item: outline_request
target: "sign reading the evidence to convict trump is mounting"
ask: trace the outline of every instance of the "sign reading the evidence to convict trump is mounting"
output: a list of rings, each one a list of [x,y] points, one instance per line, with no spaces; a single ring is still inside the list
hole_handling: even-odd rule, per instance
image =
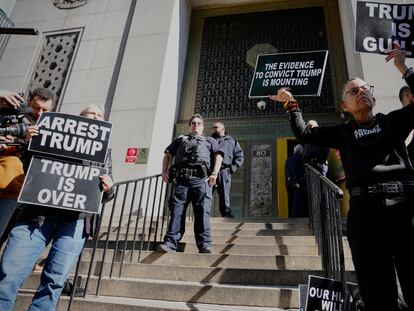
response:
[[[107,169],[93,166],[88,166],[46,158],[41,158],[33,155],[18,201],[24,203],[73,210],[83,212],[96,213],[100,212],[101,201],[103,193],[100,189],[100,181],[99,176],[107,174]]]
[[[277,95],[277,90],[283,87],[289,87],[292,94],[300,96],[319,96],[320,94],[327,59],[328,51],[310,51],[308,52],[284,53],[274,54],[258,55],[249,95],[250,98],[261,97],[266,97],[270,95]]]
[[[29,145],[29,150],[52,155],[57,155],[63,157],[75,159],[86,160],[95,162],[104,163],[108,147],[112,125],[111,123],[68,114],[48,112],[49,113],[43,113],[36,124],[39,128],[39,135],[32,138]]]
[[[392,42],[397,41],[400,45],[402,49],[407,51],[407,57],[414,57],[413,53],[414,43],[414,4],[393,4],[365,1],[357,1],[357,11],[355,51],[359,52],[374,53],[379,54],[392,47]]]

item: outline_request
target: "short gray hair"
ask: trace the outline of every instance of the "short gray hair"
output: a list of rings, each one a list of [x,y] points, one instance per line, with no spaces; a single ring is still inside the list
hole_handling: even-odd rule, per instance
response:
[[[293,150],[295,155],[296,154],[302,154],[303,152],[303,146],[301,144],[297,144],[297,146],[296,144]]]
[[[105,108],[101,105],[95,104],[91,104],[93,105],[88,106],[82,110],[80,114],[81,116],[85,114],[94,108],[101,111],[103,116],[105,115]]]

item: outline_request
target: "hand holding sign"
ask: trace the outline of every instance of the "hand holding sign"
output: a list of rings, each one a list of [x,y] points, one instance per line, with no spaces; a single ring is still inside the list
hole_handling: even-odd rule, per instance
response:
[[[393,59],[394,59],[394,64],[399,71],[403,74],[407,71],[408,68],[406,64],[405,65],[406,55],[407,55],[406,51],[401,50],[400,46],[397,42],[393,42],[393,49],[384,51],[384,55],[385,53],[387,55],[385,59],[386,63],[387,62]]]
[[[106,175],[103,175],[99,177],[100,179],[103,191],[106,192],[110,191],[113,185],[113,182],[110,176]]]
[[[292,94],[289,92],[290,88],[281,88],[277,91],[277,95],[269,96],[270,99],[274,101],[283,102],[285,102],[290,101],[294,99]]]

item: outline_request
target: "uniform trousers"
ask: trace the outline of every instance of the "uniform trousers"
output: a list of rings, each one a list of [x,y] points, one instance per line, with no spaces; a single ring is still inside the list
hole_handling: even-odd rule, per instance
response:
[[[201,250],[207,247],[211,247],[210,220],[211,207],[212,203],[212,189],[209,185],[206,177],[203,178],[192,176],[187,179],[181,179],[177,178],[173,183],[171,196],[169,200],[170,216],[170,220],[167,233],[164,238],[164,241],[171,249],[176,250],[179,242],[184,234],[185,230],[186,211],[190,202],[192,203],[194,214],[194,231],[196,243],[199,250]]]
[[[228,216],[232,214],[232,211],[230,205],[231,178],[232,177],[229,168],[225,168],[221,170],[220,170],[217,177],[217,183],[216,185],[217,191],[219,198],[219,208],[221,216]]]
[[[397,301],[398,297],[396,276],[395,271],[397,272],[405,302],[409,305],[409,310],[414,310],[414,197],[409,198],[399,197],[391,198],[381,194],[362,196],[353,196],[350,200],[350,208],[347,218],[347,234],[361,295],[365,305],[366,311],[395,311],[399,310]]]

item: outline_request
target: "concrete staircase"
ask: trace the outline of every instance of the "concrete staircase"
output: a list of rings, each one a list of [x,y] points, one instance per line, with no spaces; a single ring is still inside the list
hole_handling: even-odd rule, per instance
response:
[[[122,226],[118,235],[117,228],[111,228],[109,247],[103,262],[102,256],[104,241],[100,241],[93,266],[86,299],[77,298],[73,301],[72,310],[104,311],[157,310],[297,310],[299,306],[298,284],[305,284],[308,280],[308,275],[323,275],[318,249],[306,219],[276,219],[269,221],[227,219],[223,218],[211,218],[213,245],[212,254],[198,254],[193,235],[193,223],[187,222],[186,232],[177,253],[163,253],[143,250],[138,264],[138,250],[132,251],[132,230],[128,231],[130,242],[123,242],[128,229]],[[19,295],[15,310],[26,310],[34,290],[38,285],[40,274],[35,272],[24,285]],[[80,267],[80,275],[87,275],[92,249],[88,247],[84,251]],[[57,310],[67,310],[68,297],[62,296]],[[99,272],[102,267],[103,277],[100,283],[99,297],[95,295]],[[143,249],[153,249],[154,241],[149,245],[145,244]],[[347,259],[347,270],[353,270],[351,261]],[[349,256],[348,246],[345,246],[345,256]],[[114,242],[117,236],[121,239],[119,243]],[[160,242],[160,233],[155,243]],[[102,229],[108,231],[108,225]],[[124,262],[121,270],[121,258]],[[110,266],[114,257],[114,265]],[[112,270],[112,277],[108,276]],[[114,256],[115,246],[117,250]]]

